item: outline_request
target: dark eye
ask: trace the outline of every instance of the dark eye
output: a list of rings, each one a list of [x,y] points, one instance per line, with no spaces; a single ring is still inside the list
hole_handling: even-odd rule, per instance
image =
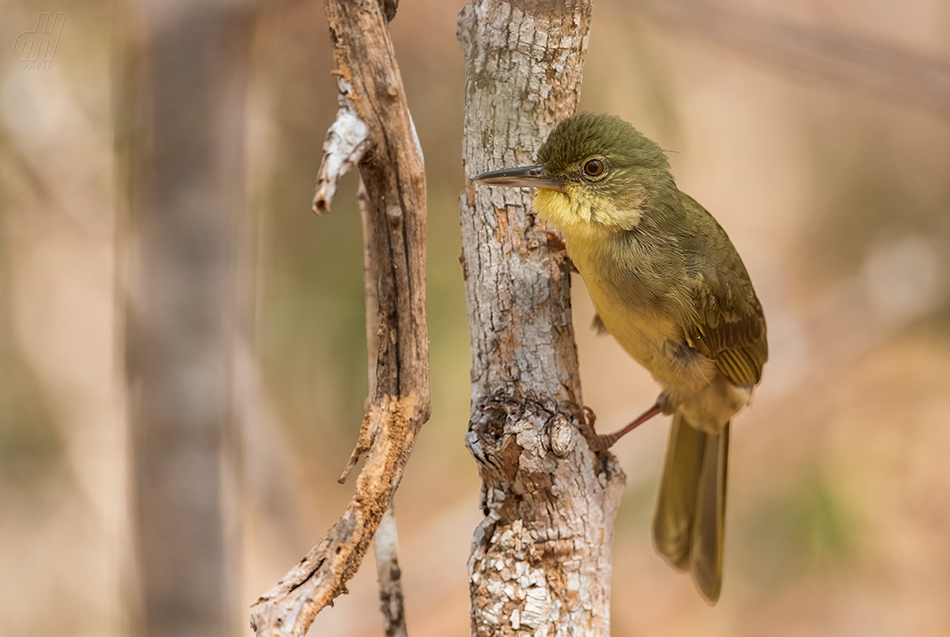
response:
[[[591,177],[599,177],[605,172],[605,165],[603,161],[598,159],[591,159],[585,163],[584,168],[585,174]]]

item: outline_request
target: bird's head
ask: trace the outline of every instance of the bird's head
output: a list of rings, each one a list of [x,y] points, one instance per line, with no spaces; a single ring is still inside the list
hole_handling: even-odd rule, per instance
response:
[[[532,207],[543,217],[569,237],[633,229],[655,202],[668,200],[676,190],[666,156],[659,146],[645,137],[626,121],[614,116],[585,113],[568,118],[559,123],[538,151],[537,165],[487,172],[475,177],[474,182],[495,186],[539,188]]]

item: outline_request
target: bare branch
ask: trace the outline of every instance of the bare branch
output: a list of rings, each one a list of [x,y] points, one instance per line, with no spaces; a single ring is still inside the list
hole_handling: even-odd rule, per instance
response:
[[[398,561],[398,537],[393,507],[390,503],[374,538],[374,553],[380,602],[386,637],[407,637],[407,631],[400,569]],[[369,396],[374,395],[376,384],[376,368],[379,336],[378,293],[377,286],[378,270],[372,212],[366,191],[361,181],[358,190],[358,199],[363,231],[364,251],[364,289],[366,313],[366,331]]]
[[[340,519],[325,536],[277,585],[263,595],[254,606],[251,623],[258,636],[303,636],[318,612],[345,590],[345,582],[357,571],[397,487],[417,433],[429,415],[428,352],[425,310],[425,180],[422,158],[411,121],[384,16],[377,0],[327,0],[325,6],[338,67],[336,72],[358,119],[364,124],[368,133],[360,167],[372,213],[373,240],[376,252],[379,334],[374,384],[353,458],[366,454],[365,464],[356,481],[354,497]],[[344,158],[335,170],[325,161],[327,181],[332,184],[353,152],[336,155]]]

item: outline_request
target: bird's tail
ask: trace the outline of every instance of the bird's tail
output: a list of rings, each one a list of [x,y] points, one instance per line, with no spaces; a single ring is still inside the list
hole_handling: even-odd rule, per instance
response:
[[[720,596],[722,580],[729,422],[719,435],[708,434],[691,426],[678,410],[674,415],[653,525],[653,538],[656,549],[678,570],[691,572],[700,591],[710,604],[715,604]]]

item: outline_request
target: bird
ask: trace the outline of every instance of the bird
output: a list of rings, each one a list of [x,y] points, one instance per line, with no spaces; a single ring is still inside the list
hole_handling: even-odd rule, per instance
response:
[[[731,420],[749,403],[769,355],[765,316],[745,265],[723,228],[697,201],[677,188],[665,151],[626,121],[614,115],[581,113],[560,121],[538,150],[536,164],[481,173],[472,182],[488,186],[537,188],[531,206],[537,215],[561,234],[568,258],[584,280],[596,310],[595,325],[613,336],[620,346],[652,375],[662,389],[654,405],[627,426],[611,434],[596,435],[592,417],[579,417],[580,429],[594,453],[605,450],[630,431],[659,413],[673,416],[652,528],[654,548],[678,571],[689,571],[700,593],[711,606],[718,602],[722,588],[728,450]]]

